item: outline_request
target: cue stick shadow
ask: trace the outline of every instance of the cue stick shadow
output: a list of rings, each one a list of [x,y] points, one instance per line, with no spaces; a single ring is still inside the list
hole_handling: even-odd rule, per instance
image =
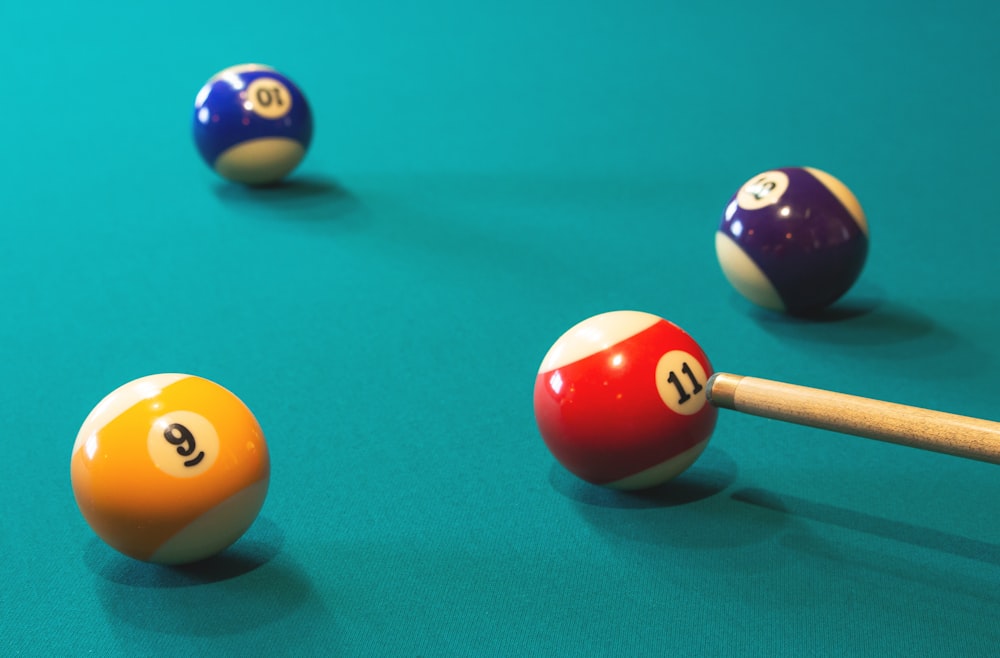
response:
[[[781,495],[759,488],[744,488],[732,493],[730,497],[734,500],[783,514],[843,528],[857,532],[996,566],[1000,566],[1000,545],[911,524],[878,517],[867,513],[812,501],[789,495]]]

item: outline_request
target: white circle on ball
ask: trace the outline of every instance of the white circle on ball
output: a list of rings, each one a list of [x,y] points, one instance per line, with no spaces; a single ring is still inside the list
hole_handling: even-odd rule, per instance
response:
[[[292,97],[287,87],[280,81],[274,78],[262,77],[254,80],[247,86],[245,101],[245,108],[266,119],[279,119],[287,115],[292,110]]]
[[[171,476],[184,478],[197,476],[207,471],[214,463],[219,453],[219,436],[213,424],[205,417],[192,411],[178,410],[169,412],[157,418],[153,423],[147,438],[147,449],[153,464],[161,471]]]
[[[754,210],[778,203],[789,187],[789,178],[784,172],[777,170],[772,170],[757,175],[745,183],[738,192],[736,199],[738,206],[746,210]]]
[[[706,372],[699,361],[692,355],[682,350],[673,350],[664,354],[658,361],[655,374],[657,388],[663,402],[673,411],[678,414],[688,416],[698,413],[706,403],[705,387],[707,380]]]

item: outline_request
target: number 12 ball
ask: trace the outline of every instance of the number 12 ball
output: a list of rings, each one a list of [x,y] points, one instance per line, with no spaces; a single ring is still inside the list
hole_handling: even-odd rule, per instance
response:
[[[194,138],[198,151],[209,166],[226,179],[251,185],[275,183],[291,173],[303,159],[312,138],[313,124],[311,110],[303,94],[292,81],[272,68],[257,64],[246,64],[228,68],[213,76],[202,88],[196,96],[193,126]]]
[[[102,400],[87,417],[76,438],[71,457],[71,481],[76,501],[88,525],[109,545],[134,559],[165,564],[192,563],[219,553],[240,538],[256,518],[267,494],[270,471],[269,454],[262,430],[251,412],[236,396],[218,384],[202,378],[180,374],[158,374],[137,379],[118,388]]]
[[[748,180],[729,201],[716,235],[716,253],[725,276],[737,291],[759,306],[792,314],[814,313],[831,304],[848,291],[860,274],[866,259],[869,241],[867,220],[859,202],[848,188],[832,175],[817,169],[793,167],[764,172]]]
[[[717,409],[706,401],[705,387],[712,370],[706,355],[686,332],[666,320],[651,314],[634,311],[616,311],[591,317],[571,328],[554,343],[542,361],[534,386],[534,411],[539,430],[549,450],[565,468],[585,481],[618,489],[638,489],[656,486],[680,474],[696,460],[707,444],[716,423]]]

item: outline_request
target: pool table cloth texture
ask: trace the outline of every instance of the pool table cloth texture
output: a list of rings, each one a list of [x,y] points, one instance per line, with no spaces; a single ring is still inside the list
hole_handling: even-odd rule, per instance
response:
[[[530,405],[534,375],[547,349],[564,330],[592,314],[623,308],[657,313],[681,325],[703,346],[715,368],[995,420],[1000,369],[996,199],[1000,145],[1000,4],[982,1],[702,3],[645,0],[429,2],[92,2],[0,4],[2,171],[0,448],[0,655],[27,656],[995,656],[1000,648],[1000,473],[995,466],[723,412],[705,455],[674,483],[627,495],[582,484],[556,465],[539,437]],[[101,544],[79,515],[69,483],[69,452],[84,417],[103,396],[126,381],[155,372],[190,372],[224,384],[252,408],[268,437],[273,468],[270,494],[256,523],[232,549],[200,565],[171,569],[131,561]],[[799,320],[753,308],[728,286],[715,260],[713,237],[728,198],[746,179],[769,168],[802,165],[826,169],[851,187],[867,213],[873,242],[859,283],[821,319]],[[249,60],[273,65],[299,83],[314,109],[316,133],[307,158],[285,185],[253,190],[219,180],[199,159],[190,136],[194,95],[217,70]]]

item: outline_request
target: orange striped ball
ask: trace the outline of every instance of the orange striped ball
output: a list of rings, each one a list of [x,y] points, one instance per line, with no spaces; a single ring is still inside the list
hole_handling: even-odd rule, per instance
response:
[[[218,384],[196,376],[180,374],[155,374],[126,383],[105,397],[86,418],[74,443],[71,460],[71,479],[76,502],[87,523],[106,544],[135,559],[164,564],[191,563],[219,553],[241,537],[257,517],[266,496],[270,473],[269,453],[263,432],[253,414],[239,398]]]

